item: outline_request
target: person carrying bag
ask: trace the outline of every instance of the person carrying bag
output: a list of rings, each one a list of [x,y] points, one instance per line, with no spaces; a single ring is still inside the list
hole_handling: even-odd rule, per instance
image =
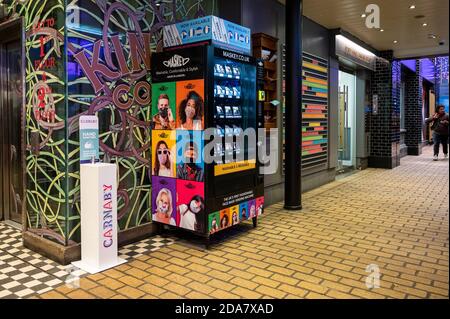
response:
[[[433,160],[436,161],[438,160],[440,144],[442,144],[443,148],[444,158],[447,159],[448,157],[448,147],[449,125],[449,115],[445,111],[445,107],[442,105],[438,105],[436,108],[436,113],[431,117],[425,120],[426,125],[431,124],[431,128],[433,132],[434,154]]]

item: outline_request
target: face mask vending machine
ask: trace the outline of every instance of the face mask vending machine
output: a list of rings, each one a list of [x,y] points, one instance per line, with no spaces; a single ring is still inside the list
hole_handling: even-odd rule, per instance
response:
[[[251,35],[248,29],[213,16],[209,16],[164,27],[164,52],[152,54],[152,213],[154,223],[170,225],[188,230],[209,239],[210,235],[252,218],[255,227],[257,218],[263,213],[264,201],[264,188],[263,177],[259,174],[258,151],[258,128],[263,127],[262,112],[257,105],[257,63],[251,55]]]

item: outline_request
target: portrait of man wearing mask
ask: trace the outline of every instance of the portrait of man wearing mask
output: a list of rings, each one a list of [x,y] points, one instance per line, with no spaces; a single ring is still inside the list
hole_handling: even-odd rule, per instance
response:
[[[178,165],[177,172],[177,178],[189,181],[202,182],[204,181],[204,173],[202,168],[196,163],[198,158],[198,148],[196,144],[192,141],[186,144],[184,151],[184,160],[182,164]]]
[[[173,115],[170,106],[170,100],[168,94],[161,94],[158,99],[157,108],[158,106],[158,114],[154,115],[152,120],[153,125],[153,129],[160,130],[172,130],[176,127]]]

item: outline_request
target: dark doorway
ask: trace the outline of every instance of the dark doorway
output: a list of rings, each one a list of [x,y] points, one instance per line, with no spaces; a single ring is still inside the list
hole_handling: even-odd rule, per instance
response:
[[[24,65],[23,28],[22,19],[18,19],[11,22],[0,24],[0,220],[10,220],[17,223],[22,223],[22,211],[24,203],[24,178],[23,155],[23,133],[24,88]]]

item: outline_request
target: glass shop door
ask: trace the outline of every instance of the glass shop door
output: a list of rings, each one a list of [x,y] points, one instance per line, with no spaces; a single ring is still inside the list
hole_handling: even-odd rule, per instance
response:
[[[0,219],[5,220],[10,220],[17,223],[22,223],[22,209],[24,202],[24,186],[22,160],[22,120],[23,96],[24,92],[23,88],[22,53],[22,44],[20,38],[20,33],[15,34],[11,34],[11,27],[6,30],[0,30]]]
[[[354,169],[356,158],[355,159],[356,141],[356,102],[355,98],[356,88],[356,77],[352,74],[340,71],[339,72],[339,87],[338,116],[339,120],[338,133],[338,171],[343,172],[350,169]]]

